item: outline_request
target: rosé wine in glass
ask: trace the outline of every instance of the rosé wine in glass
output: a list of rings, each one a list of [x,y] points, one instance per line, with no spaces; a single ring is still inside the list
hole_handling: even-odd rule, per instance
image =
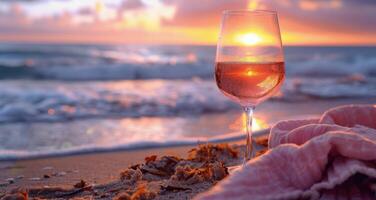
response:
[[[253,157],[252,118],[255,107],[260,103],[266,100],[277,92],[280,88],[283,82],[285,74],[283,49],[279,27],[277,14],[275,11],[259,10],[228,10],[223,13],[220,32],[217,45],[217,49],[215,71],[215,77],[218,88],[229,98],[242,106],[246,117],[246,146],[244,163]]]

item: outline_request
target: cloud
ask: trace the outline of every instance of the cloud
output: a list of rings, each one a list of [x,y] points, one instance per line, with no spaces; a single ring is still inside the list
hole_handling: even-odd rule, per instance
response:
[[[282,30],[285,35],[294,35],[291,40],[306,42],[312,38],[316,38],[335,41],[337,35],[351,37],[355,40],[362,38],[373,38],[376,34],[376,0],[370,0],[242,0],[127,0],[44,0],[22,1],[0,0],[0,38],[12,38],[16,40],[20,38],[45,38],[61,40],[61,38],[68,38],[73,41],[84,40],[96,41],[122,39],[127,42],[137,42],[142,41],[183,42],[206,41],[215,42],[223,10],[252,8],[273,9],[278,11]]]
[[[169,25],[184,26],[208,26],[213,27],[213,26],[217,27],[220,21],[223,10],[236,9],[246,9],[248,5],[248,1],[244,0],[192,0],[187,1],[183,0],[169,0],[165,1],[172,5],[176,7],[176,14],[173,20],[165,23]]]
[[[366,0],[360,0],[355,2],[351,0],[288,0],[281,1],[273,0],[263,0],[264,4],[266,4],[268,8],[273,8],[278,11],[281,23],[286,27],[289,27],[289,31],[294,31],[305,32],[314,30],[324,33],[335,32],[340,33],[340,32],[352,34],[357,33],[376,33],[376,26],[371,24],[376,24],[376,3]]]
[[[19,22],[21,19],[35,25],[35,28],[39,28],[44,25],[48,26],[52,29],[62,24],[69,30],[69,26],[77,26],[82,24],[86,25],[93,25],[97,26],[100,23],[107,24],[112,22],[112,27],[119,29],[141,29],[154,31],[159,29],[163,21],[167,21],[173,19],[175,12],[175,7],[172,5],[168,5],[157,0],[153,1],[153,3],[145,3],[140,0],[119,0],[110,2],[108,1],[90,1],[76,0],[64,3],[48,0],[32,1],[36,3],[32,6],[25,3],[9,3],[7,11],[2,13],[2,21],[4,26],[8,23],[14,25],[25,25]],[[45,10],[55,10],[57,11],[47,14],[40,14],[43,7],[43,5]],[[72,4],[76,4],[73,8]],[[17,15],[16,17],[12,15]]]
[[[133,9],[137,9],[145,7],[144,3],[140,0],[125,0],[121,3],[120,8],[122,10]]]
[[[168,0],[169,4],[176,6],[176,13],[174,19],[164,24],[171,26],[196,27],[204,27],[207,29],[212,28],[218,29],[221,17],[222,11],[226,9],[243,9],[247,8],[270,9],[278,11],[282,27],[285,32],[301,32],[306,33],[307,31],[324,33],[341,32],[352,34],[357,33],[376,33],[376,11],[376,1],[374,0],[282,0],[251,0],[247,1],[241,0],[235,0],[231,1],[223,0],[192,0],[188,1],[176,0]]]
[[[0,12],[0,30],[7,31],[7,29],[17,28],[20,27],[29,25],[31,22],[27,15],[26,15],[22,9],[19,4],[12,4],[8,9],[8,10]]]
[[[159,30],[163,21],[167,21],[173,18],[175,13],[175,7],[156,1],[152,4],[144,4],[142,1],[126,0],[124,1],[118,1],[120,6],[116,6],[116,4],[93,3],[82,6],[73,10],[67,9],[61,9],[57,13],[50,15],[33,16],[29,14],[30,10],[25,9],[26,4],[18,3],[12,3],[6,6],[3,12],[0,8],[0,40],[14,40],[19,41],[23,40],[54,41],[64,41],[105,42],[105,41],[112,42],[143,43],[141,42],[154,43],[160,40],[167,41],[169,40],[173,42],[179,40],[177,37],[178,33],[174,30]],[[158,35],[159,40],[155,40],[156,32],[164,34]]]
[[[154,3],[146,5],[142,4],[139,0],[139,2],[133,0],[128,2],[124,8],[123,6],[120,12],[120,21],[119,23],[120,27],[134,29],[143,29],[147,30],[154,31],[159,29],[163,21],[173,20],[176,11],[175,6],[166,4],[159,1],[154,1]]]
[[[299,3],[299,7],[304,10],[311,11],[317,10],[320,9],[336,9],[341,7],[342,5],[342,1],[340,0],[304,0],[300,0]]]

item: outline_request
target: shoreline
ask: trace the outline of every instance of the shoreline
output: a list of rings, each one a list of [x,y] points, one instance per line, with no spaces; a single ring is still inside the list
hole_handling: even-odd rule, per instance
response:
[[[244,133],[238,132],[227,134],[231,136],[223,137],[221,136],[208,139],[209,140],[203,140],[179,141],[172,141],[165,143],[149,143],[120,146],[116,146],[107,148],[100,148],[96,147],[92,148],[82,149],[67,151],[63,151],[45,154],[31,155],[14,157],[6,158],[0,158],[0,164],[2,162],[23,161],[43,159],[76,156],[95,154],[110,153],[122,152],[159,149],[163,148],[188,147],[196,146],[201,144],[210,143],[229,143],[234,142],[241,141],[245,139]],[[255,137],[260,137],[264,136],[268,134],[271,128],[267,128],[254,132],[253,135]]]

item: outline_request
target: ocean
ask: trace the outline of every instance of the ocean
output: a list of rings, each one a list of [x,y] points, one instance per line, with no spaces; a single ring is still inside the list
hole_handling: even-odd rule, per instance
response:
[[[241,131],[241,121],[240,108],[222,95],[217,88],[213,79],[215,46],[101,45],[31,44],[0,43],[0,160],[28,158],[42,156],[138,148],[168,145],[193,144],[199,141],[215,140],[233,136]],[[282,90],[270,100],[272,106],[266,106],[264,110],[274,108],[266,119],[260,119],[255,130],[264,128],[280,119],[269,117],[278,110],[280,104],[293,106],[299,104],[323,100],[330,101],[350,101],[361,98],[363,102],[375,103],[376,91],[376,47],[311,47],[285,46],[286,78]]]

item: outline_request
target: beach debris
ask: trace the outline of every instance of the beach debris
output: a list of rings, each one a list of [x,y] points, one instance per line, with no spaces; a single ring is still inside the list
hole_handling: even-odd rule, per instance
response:
[[[256,139],[256,143],[265,147],[268,147],[268,137],[261,137]]]
[[[116,200],[131,200],[131,196],[127,193],[125,192],[123,192],[121,193],[116,196],[114,196],[116,197],[112,199]]]
[[[156,160],[157,158],[157,156],[155,155],[151,155],[153,156],[145,157],[145,161],[147,165],[149,162],[152,162]]]
[[[50,175],[46,174],[44,174],[43,177],[44,178],[46,179],[52,177]]]
[[[23,179],[25,177],[22,175],[20,175],[16,177],[14,178],[18,180],[20,179]]]
[[[144,173],[148,173],[159,176],[167,176],[169,175],[165,172],[161,170],[153,168],[154,167],[150,167],[146,165],[143,165],[141,168],[142,172]]]
[[[6,178],[8,179],[4,179],[10,184],[11,184],[15,183],[15,179],[13,178]]]
[[[175,167],[181,159],[174,156],[164,156],[160,158],[162,159],[157,160],[155,155],[155,157],[149,157],[145,158],[146,163],[144,165],[140,166],[141,171],[144,173],[148,173],[159,176],[169,176],[175,173]]]
[[[192,199],[197,193],[205,191],[228,175],[228,169],[225,164],[229,165],[238,162],[238,147],[231,146],[226,144],[209,144],[205,145],[201,145],[196,148],[189,151],[189,158],[185,159],[174,156],[164,156],[160,157],[152,155],[145,158],[145,162],[133,165],[122,171],[118,180],[109,183],[97,185],[90,185],[84,179],[74,184],[69,188],[55,187],[51,186],[49,187],[31,188],[28,193],[29,197],[35,199],[39,198],[46,199],[91,199],[142,200],[157,199],[161,200],[168,199]],[[58,172],[45,174],[42,178],[57,176],[63,176],[72,171]],[[29,180],[41,180],[41,178],[32,178]]]
[[[222,179],[228,175],[228,171],[226,167],[224,166],[222,162],[216,161],[212,163],[204,163],[203,167],[198,168],[194,168],[188,165],[183,166],[179,166],[177,167],[174,175],[170,177],[170,179],[171,183],[178,184],[185,184],[189,185],[198,183],[206,181],[210,181],[212,182],[217,181]]]
[[[205,145],[199,145],[198,148],[195,148],[189,151],[188,160],[191,160],[199,162],[215,161],[216,160],[223,162],[224,164],[228,163],[231,159],[238,158],[238,151],[234,149],[234,148],[227,144],[207,144]]]
[[[4,195],[1,199],[2,200],[28,200],[28,191],[25,189],[20,189],[16,188],[18,189],[14,189],[9,192],[9,193]]]
[[[191,188],[187,187],[183,187],[170,185],[164,186],[162,184],[161,189],[161,193],[172,192],[185,191],[192,190]]]
[[[137,169],[142,165],[140,164],[135,164],[130,166],[127,168],[133,169]]]
[[[93,191],[94,196],[98,196],[99,195],[99,191],[95,189]]]
[[[157,193],[147,188],[146,184],[141,184],[137,187],[136,191],[132,194],[131,199],[132,200],[149,200],[154,199],[157,195]]]
[[[74,184],[74,188],[83,188],[88,185],[87,182],[81,179],[78,183]]]
[[[218,161],[215,162],[207,164],[207,168],[209,172],[211,178],[215,180],[216,181],[222,180],[224,178],[229,174],[227,167],[225,167],[223,163]]]
[[[109,194],[105,193],[103,194],[102,195],[101,193],[100,198],[106,198],[110,196]]]
[[[130,169],[127,169],[120,173],[120,179],[123,181],[127,180],[128,181],[131,183],[135,183],[140,180],[141,180],[143,175],[140,169],[136,168],[138,169],[134,169],[128,168]]]

